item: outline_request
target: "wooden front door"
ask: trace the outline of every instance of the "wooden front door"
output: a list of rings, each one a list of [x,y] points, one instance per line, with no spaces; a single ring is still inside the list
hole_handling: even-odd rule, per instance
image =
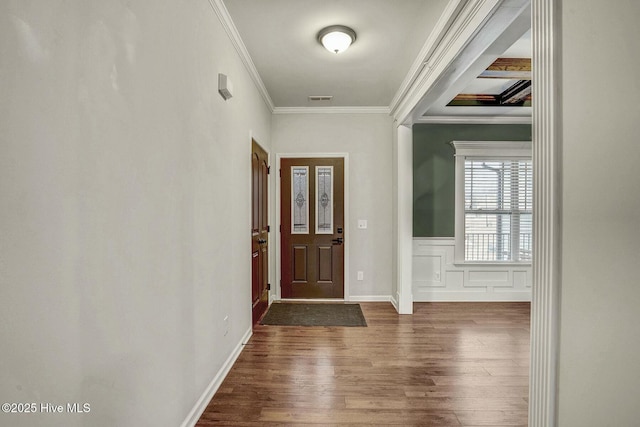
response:
[[[281,160],[281,274],[282,278],[281,287],[282,298],[344,298],[344,158],[288,158]]]
[[[265,312],[268,306],[268,233],[269,229],[268,222],[268,176],[269,170],[267,153],[254,141],[252,141],[252,237],[251,241],[252,249],[252,314],[253,324],[257,323]]]

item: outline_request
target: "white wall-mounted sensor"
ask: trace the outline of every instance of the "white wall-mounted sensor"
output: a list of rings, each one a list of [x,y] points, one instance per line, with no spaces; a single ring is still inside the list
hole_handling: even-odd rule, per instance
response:
[[[230,79],[225,75],[219,72],[218,77],[218,91],[223,98],[223,99],[227,100],[231,98],[233,88]]]

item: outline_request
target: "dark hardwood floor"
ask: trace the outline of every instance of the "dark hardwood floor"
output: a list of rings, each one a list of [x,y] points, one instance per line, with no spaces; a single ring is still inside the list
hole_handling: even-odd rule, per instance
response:
[[[527,426],[530,303],[415,303],[413,316],[399,316],[390,303],[360,303],[369,327],[303,327],[257,326],[251,339],[198,422],[198,426],[350,425],[455,426]]]

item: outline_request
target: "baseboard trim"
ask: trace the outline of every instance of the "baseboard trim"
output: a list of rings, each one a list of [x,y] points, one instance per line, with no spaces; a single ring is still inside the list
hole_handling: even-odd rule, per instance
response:
[[[244,345],[250,338],[252,334],[252,327],[250,327],[241,339],[221,368],[214,377],[202,395],[198,400],[181,425],[181,427],[193,427],[197,422],[218,389],[229,372],[231,368],[241,353]]]
[[[356,296],[350,296],[348,299],[349,302],[391,302],[393,298],[389,295],[358,295]]]
[[[399,301],[399,297],[396,293],[396,296],[391,296],[390,299],[391,304],[392,304],[398,313],[399,313],[399,304],[398,299]]]
[[[531,291],[498,292],[492,293],[467,291],[434,291],[414,292],[414,302],[531,302]]]
[[[358,295],[356,296],[349,296],[343,299],[332,299],[314,298],[310,299],[298,298],[285,298],[276,300],[279,302],[295,302],[318,303],[338,303],[361,302],[392,302],[393,300],[390,295]]]

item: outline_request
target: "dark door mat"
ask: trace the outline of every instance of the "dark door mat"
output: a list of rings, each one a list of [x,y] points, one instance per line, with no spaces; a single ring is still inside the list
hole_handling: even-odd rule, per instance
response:
[[[297,326],[335,326],[358,327],[366,327],[367,324],[359,304],[311,303],[313,304],[301,303],[273,303],[270,307],[260,323],[264,325]]]

